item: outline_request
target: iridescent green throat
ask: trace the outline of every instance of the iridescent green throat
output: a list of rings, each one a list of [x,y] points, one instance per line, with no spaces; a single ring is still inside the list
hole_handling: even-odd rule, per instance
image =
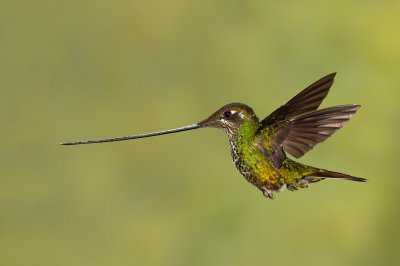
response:
[[[247,122],[239,127],[235,135],[230,136],[230,142],[231,148],[232,158],[237,167],[239,168],[238,163],[247,157],[251,158],[255,153],[255,148],[253,144],[255,135],[258,128],[258,124],[253,122]],[[255,160],[260,159],[255,157],[253,159]]]
[[[236,144],[237,148],[243,148],[243,146],[248,146],[254,139],[254,137],[258,128],[258,124],[253,122],[246,122],[241,126],[239,127],[238,132],[236,138]]]

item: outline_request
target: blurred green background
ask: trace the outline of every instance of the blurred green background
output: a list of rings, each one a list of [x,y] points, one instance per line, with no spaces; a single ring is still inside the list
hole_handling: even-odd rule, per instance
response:
[[[0,85],[1,89],[0,210],[0,265],[399,265],[400,223],[397,161],[399,122],[398,102],[400,83],[400,1],[273,1],[74,1],[22,1],[0,0]],[[226,136],[218,130],[204,129],[150,139],[100,145],[65,147],[57,145],[62,141],[99,138],[148,132],[196,123],[224,104],[236,101],[247,103],[262,118],[312,82],[334,70],[338,73],[335,83],[323,106],[350,103],[362,104],[362,108],[347,126],[299,161],[304,163],[368,178],[368,183],[325,181],[295,193],[279,193],[274,201],[266,200],[259,191],[244,180],[232,164]]]

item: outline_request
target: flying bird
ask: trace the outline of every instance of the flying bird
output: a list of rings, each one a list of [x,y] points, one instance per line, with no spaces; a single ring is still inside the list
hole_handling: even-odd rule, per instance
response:
[[[308,187],[312,183],[327,179],[341,179],[365,183],[366,179],[302,164],[288,157],[286,152],[295,158],[300,158],[318,144],[324,141],[343,126],[359,109],[360,105],[352,104],[340,105],[322,109],[318,109],[323,100],[327,95],[333,83],[336,73],[332,73],[320,79],[306,88],[266,117],[260,121],[251,107],[242,103],[233,103],[225,105],[210,116],[198,123],[184,127],[138,135],[106,139],[60,143],[64,145],[71,145],[101,143],[136,139],[168,134],[201,128],[218,128],[223,130],[229,138],[232,159],[236,167],[246,180],[258,188],[268,198],[272,199],[275,193],[286,188],[291,191]]]

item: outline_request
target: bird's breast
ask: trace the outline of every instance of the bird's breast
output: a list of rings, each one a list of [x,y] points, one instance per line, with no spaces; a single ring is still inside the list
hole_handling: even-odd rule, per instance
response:
[[[254,178],[253,171],[256,166],[257,162],[254,158],[248,158],[248,156],[252,156],[250,154],[246,154],[245,149],[242,147],[238,146],[237,142],[233,141],[230,141],[231,151],[231,155],[233,162],[242,175],[250,182],[253,183],[255,182]]]
[[[243,145],[234,141],[230,141],[232,159],[236,167],[245,178],[248,181],[258,187],[276,187],[277,183],[278,183],[281,176],[279,170],[274,167],[272,162],[266,158],[264,154],[253,144]]]

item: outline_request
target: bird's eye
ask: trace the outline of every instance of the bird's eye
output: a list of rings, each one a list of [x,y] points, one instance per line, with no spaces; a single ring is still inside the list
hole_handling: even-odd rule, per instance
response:
[[[224,117],[229,118],[232,114],[232,112],[231,111],[227,111],[224,113]]]

